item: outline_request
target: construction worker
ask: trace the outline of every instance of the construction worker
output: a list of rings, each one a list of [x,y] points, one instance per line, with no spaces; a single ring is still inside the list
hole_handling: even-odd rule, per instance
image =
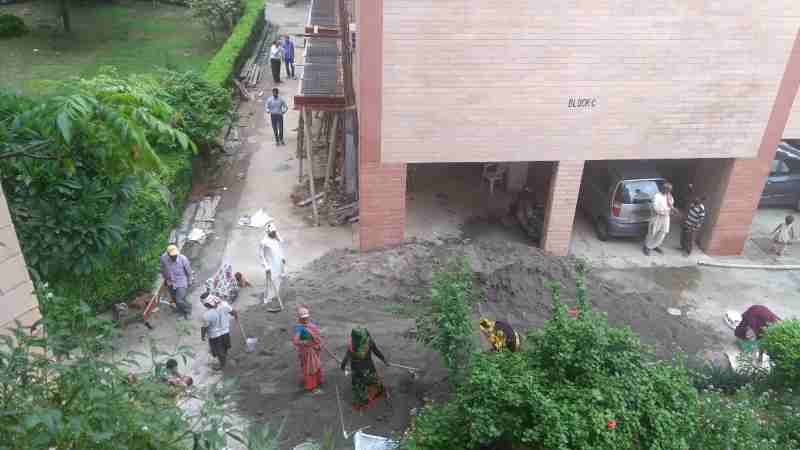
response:
[[[282,240],[273,224],[269,223],[264,237],[260,243],[259,248],[259,258],[264,269],[266,278],[266,284],[263,296],[263,303],[267,304],[274,299],[278,299],[278,308],[269,310],[274,312],[281,311],[283,307],[282,301],[280,295],[280,287],[286,261],[282,246]]]
[[[231,346],[230,341],[230,317],[232,316],[237,320],[239,319],[238,312],[234,310],[228,303],[211,294],[206,293],[201,296],[203,304],[207,309],[203,316],[203,325],[201,328],[201,338],[204,342],[208,336],[211,355],[218,359],[219,365],[214,367],[214,370],[223,370],[226,364],[227,353]]]

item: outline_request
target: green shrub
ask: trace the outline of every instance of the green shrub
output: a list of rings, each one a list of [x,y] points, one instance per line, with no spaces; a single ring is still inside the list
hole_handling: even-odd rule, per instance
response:
[[[265,24],[264,15],[264,0],[246,0],[244,13],[223,46],[210,61],[205,73],[205,78],[210,84],[221,87],[227,85],[232,75],[252,52],[253,47],[256,43]]]
[[[202,149],[208,149],[218,146],[220,132],[231,112],[232,106],[230,93],[225,89],[217,85],[211,84],[197,72],[178,72],[163,70],[158,75],[157,80],[161,89],[160,97],[177,111],[176,126],[186,133],[195,144]]]
[[[782,384],[797,386],[800,381],[800,320],[790,319],[773,324],[766,329],[765,336],[762,340],[762,347],[769,356],[772,367],[772,372],[770,377]]]
[[[482,297],[481,291],[474,283],[470,266],[466,260],[460,260],[451,263],[433,274],[428,303],[416,320],[418,341],[438,351],[442,356],[445,366],[449,369],[452,382],[457,382],[466,367],[475,348],[474,329],[471,312],[472,305]]]
[[[159,258],[167,243],[171,229],[176,225],[191,188],[192,156],[189,152],[163,154],[162,159],[165,169],[159,176],[159,183],[151,182],[138,191],[131,201],[121,243],[110,252],[109,263],[92,271],[85,276],[75,277],[67,273],[50,280],[54,290],[61,296],[71,299],[82,299],[96,310],[103,311],[116,303],[127,299],[138,292],[151,288],[159,270]],[[165,186],[168,192],[162,192]]]
[[[542,329],[529,334],[522,352],[482,353],[474,355],[465,380],[456,387],[454,398],[449,405],[430,407],[422,412],[403,444],[407,450],[475,449],[487,445],[502,445],[532,449],[681,449],[689,447],[689,439],[695,431],[697,392],[692,386],[686,368],[656,361],[651,349],[644,347],[631,329],[611,327],[605,316],[591,311],[586,300],[582,277],[585,266],[581,264],[578,271],[578,318],[569,317],[565,306],[560,302],[558,288],[553,288],[554,315]]]
[[[0,14],[0,39],[18,37],[23,35],[29,31],[23,20],[16,16],[9,14]]]

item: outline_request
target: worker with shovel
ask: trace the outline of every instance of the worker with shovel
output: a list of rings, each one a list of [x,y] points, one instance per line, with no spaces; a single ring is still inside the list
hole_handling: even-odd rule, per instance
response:
[[[299,307],[297,310],[298,322],[294,329],[293,342],[297,350],[300,365],[304,388],[313,394],[318,394],[322,392],[319,388],[324,382],[324,374],[321,365],[320,354],[324,346],[321,335],[321,331],[319,327],[310,317],[310,311],[304,307]]]
[[[259,257],[266,274],[266,284],[263,296],[263,303],[267,304],[276,298],[278,302],[278,307],[269,309],[270,312],[278,312],[282,310],[283,306],[280,294],[280,287],[286,261],[282,246],[282,241],[276,229],[272,223],[268,223],[266,233],[259,245]]]
[[[388,360],[380,351],[371,337],[369,331],[365,328],[354,328],[351,332],[351,337],[347,353],[341,364],[341,369],[346,371],[348,362],[352,371],[353,408],[359,411],[363,411],[369,408],[374,401],[384,395],[386,391],[374,365],[372,357],[373,352],[386,366],[390,366]]]
[[[201,338],[204,342],[208,336],[211,354],[218,359],[220,365],[212,367],[216,370],[223,370],[226,364],[227,353],[231,346],[230,339],[230,317],[233,316],[238,322],[239,318],[238,313],[228,303],[211,294],[206,293],[201,296],[203,304],[207,309],[203,316],[203,325],[201,328]]]

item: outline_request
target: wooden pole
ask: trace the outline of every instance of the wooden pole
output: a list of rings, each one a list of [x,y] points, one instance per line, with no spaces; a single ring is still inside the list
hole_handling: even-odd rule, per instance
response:
[[[312,200],[316,197],[314,182],[313,165],[313,149],[311,127],[312,122],[311,111],[305,110],[306,118],[305,128],[306,134],[306,155],[308,160],[309,182],[310,191],[311,193],[313,213],[314,214],[315,226],[319,226],[319,218],[316,200]]]
[[[304,127],[304,114],[302,110],[301,112],[298,124],[298,129],[297,150],[299,170],[298,175],[298,183],[302,183],[303,167],[303,160],[304,138],[305,134]]]
[[[330,187],[330,182],[333,177],[334,171],[334,159],[336,147],[337,130],[339,123],[339,113],[333,113],[333,122],[329,138],[329,146],[327,166],[324,188],[327,193]]]

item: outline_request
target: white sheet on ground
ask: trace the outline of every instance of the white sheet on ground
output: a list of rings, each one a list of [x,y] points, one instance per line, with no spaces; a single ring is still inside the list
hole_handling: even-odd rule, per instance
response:
[[[398,442],[382,437],[371,435],[359,431],[354,434],[354,442],[355,450],[391,450],[397,448]]]

